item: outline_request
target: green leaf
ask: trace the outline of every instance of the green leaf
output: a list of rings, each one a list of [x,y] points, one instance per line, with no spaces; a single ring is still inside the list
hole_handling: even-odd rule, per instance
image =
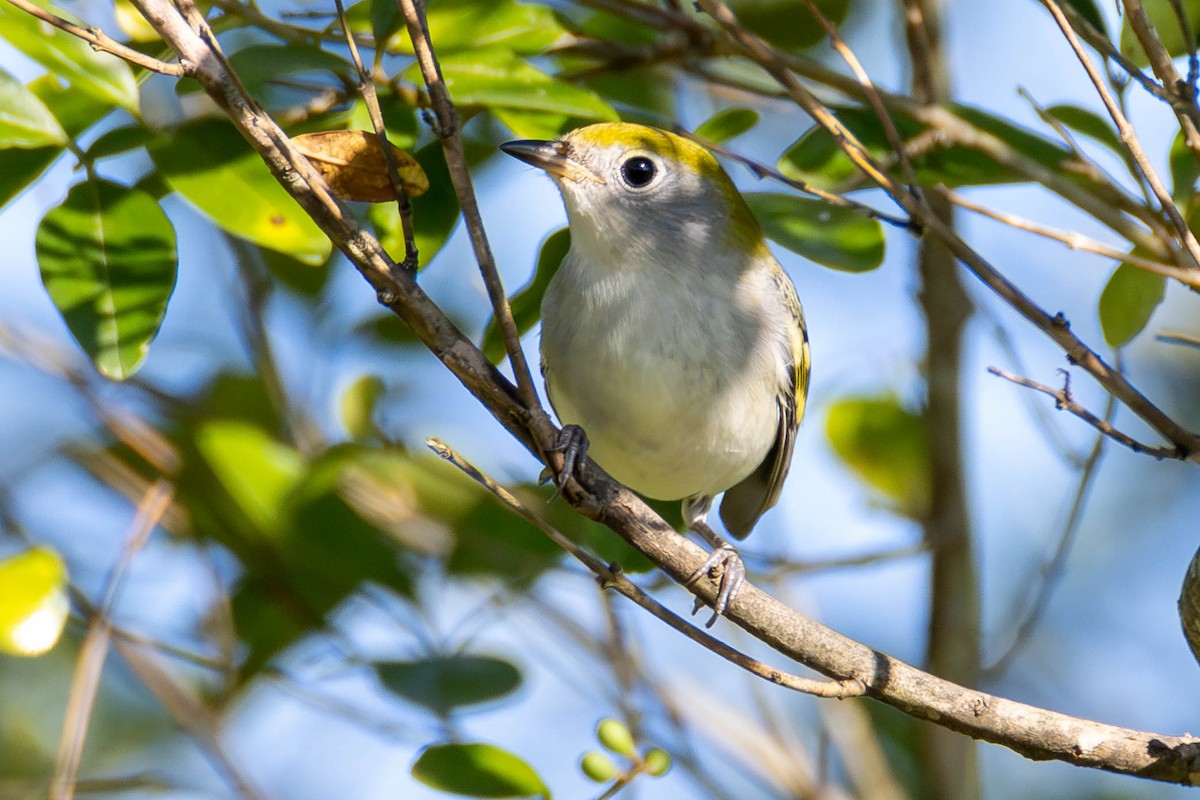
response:
[[[555,112],[537,111],[500,107],[494,107],[488,110],[495,118],[509,129],[516,138],[525,139],[540,139],[544,140],[555,139],[564,133],[584,123],[580,118]]]
[[[67,135],[51,112],[39,98],[8,73],[0,68],[0,148],[35,148],[51,145],[66,145]]]
[[[36,237],[36,250],[43,283],[71,332],[102,374],[117,381],[130,377],[140,367],[161,324],[176,278],[177,255],[174,228],[153,198],[141,191],[99,179],[85,181],[73,187],[62,205],[50,210],[39,224]]]
[[[1142,5],[1161,43],[1173,58],[1190,54],[1196,46],[1195,38],[1200,35],[1200,0],[1182,0],[1181,4],[1193,36],[1193,42],[1187,42],[1172,5],[1172,0],[1143,0]],[[1120,39],[1120,52],[1140,67],[1149,66],[1149,60],[1128,20],[1128,16],[1124,14]]]
[[[0,151],[0,209],[17,197],[25,189],[35,181],[50,167],[63,151],[61,147],[52,146],[30,149]]]
[[[414,241],[418,251],[420,268],[428,266],[447,240],[459,219],[459,206],[440,143],[434,141],[412,154],[429,179],[429,188],[425,194],[410,199],[413,217]],[[396,203],[374,204],[369,212],[369,218],[374,225],[385,250],[398,262],[404,258],[405,252],[402,229]]]
[[[927,432],[922,417],[903,408],[893,395],[871,397],[848,397],[834,402],[829,410],[826,422],[826,433],[834,452],[860,479],[895,503],[897,511],[911,518],[920,518],[928,510],[930,487],[930,470]]]
[[[37,96],[54,115],[61,126],[69,137],[75,138],[113,111],[112,103],[105,99],[76,90],[72,87],[63,85],[55,74],[47,74],[29,82],[26,87]]]
[[[437,745],[428,747],[423,751],[412,768],[413,778],[434,789],[475,798],[518,798],[534,796],[549,798],[551,793],[533,768],[517,756],[496,746],[482,743]]]
[[[1099,317],[1106,342],[1113,347],[1123,346],[1144,329],[1154,311],[1164,298],[1166,281],[1165,277],[1126,263],[1116,269],[1102,292],[1099,302]]]
[[[379,662],[375,666],[381,681],[388,690],[410,702],[424,707],[444,717],[457,708],[495,701],[515,691],[521,685],[521,672],[510,661],[488,656],[466,655],[436,655],[412,661]]]
[[[1093,0],[1066,0],[1066,4],[1076,10],[1080,15],[1094,26],[1099,31],[1107,37],[1109,36],[1106,20]]]
[[[730,5],[743,26],[781,48],[789,50],[796,50],[812,47],[825,39],[825,31],[818,20],[801,5],[787,0],[734,0]],[[823,15],[835,24],[843,23],[851,0],[816,0],[816,5]]]
[[[879,267],[884,257],[885,240],[880,223],[852,210],[831,205],[819,200],[775,193],[745,193],[745,198],[767,237],[786,248],[830,268],[852,272],[868,271]]]
[[[699,138],[714,143],[721,143],[740,135],[752,129],[759,122],[759,115],[755,110],[746,108],[729,108],[718,112],[695,129],[694,135]]]
[[[1047,113],[1067,127],[1105,145],[1123,158],[1128,154],[1110,121],[1091,111],[1078,106],[1067,104],[1057,104],[1044,109]]]
[[[932,142],[929,147],[912,155],[911,160],[920,182],[924,185],[943,183],[949,186],[991,185],[1023,182],[1028,179],[1016,170],[993,159],[981,151],[958,145],[941,146]],[[842,182],[859,180],[859,172],[834,139],[823,128],[815,127],[808,131],[783,154],[777,167],[788,177],[809,182],[821,188],[837,188]],[[971,107],[953,104],[948,107],[955,115],[977,128],[992,134],[1023,155],[1049,168],[1059,171],[1068,171],[1075,158],[1066,148],[1003,119]],[[870,109],[855,107],[840,107],[835,110],[838,117],[860,140],[873,156],[886,162],[891,160],[891,148],[878,117]],[[893,112],[892,118],[902,139],[908,141],[928,132],[928,126],[909,115]]]
[[[284,524],[283,514],[284,502],[290,492],[297,486],[305,471],[304,457],[292,448],[279,442],[256,425],[238,420],[218,420],[204,423],[196,432],[196,446],[232,500],[261,532],[278,532]]]
[[[441,58],[441,68],[446,85],[454,102],[461,106],[496,106],[558,113],[590,120],[615,121],[618,117],[611,107],[593,92],[556,79],[537,69],[510,51],[499,49],[486,49],[453,54]],[[420,80],[415,65],[405,72],[413,81]]]
[[[1169,152],[1169,165],[1172,178],[1172,196],[1179,204],[1192,199],[1197,180],[1200,176],[1200,165],[1193,151],[1187,146],[1184,134],[1181,132],[1176,134]]]
[[[519,335],[523,335],[534,327],[540,317],[541,302],[548,285],[568,252],[570,245],[569,229],[563,228],[550,234],[542,243],[534,275],[529,282],[510,299],[510,305]],[[482,343],[482,349],[486,357],[495,364],[499,364],[505,357],[504,345],[499,326],[493,318],[486,327]]]
[[[385,384],[377,375],[367,374],[357,379],[343,392],[339,402],[340,420],[351,439],[362,440],[380,436],[380,431],[374,420],[374,415],[379,399],[385,391]]]
[[[306,264],[323,264],[331,252],[331,244],[319,228],[279,184],[259,157],[228,122],[210,119],[187,124],[149,147],[150,156],[169,186],[194,207],[227,232],[263,246],[286,253]]]
[[[109,129],[95,139],[86,152],[86,158],[93,161],[125,153],[138,148],[146,146],[152,142],[157,134],[142,124],[133,124]]]
[[[326,89],[336,89],[357,83],[357,74],[350,62],[333,52],[314,45],[291,43],[287,44],[250,44],[229,55],[230,64],[249,93],[267,108],[280,108],[301,103],[318,91]],[[182,95],[202,92],[202,88],[196,80],[176,82],[176,91]],[[296,88],[295,83],[312,84],[313,90]]]
[[[138,93],[132,72],[128,64],[115,56],[93,50],[89,44],[75,36],[41,21],[9,3],[2,3],[0,7],[0,37],[28,57],[45,67],[56,80],[65,81],[76,91],[109,104],[118,106],[136,114],[138,110]],[[72,15],[46,3],[34,0],[41,7],[61,17],[77,21]]]
[[[0,653],[23,656],[40,655],[50,650],[58,640],[65,624],[69,609],[66,566],[56,551],[44,546],[38,546],[13,556],[0,560],[0,600]]]
[[[427,21],[431,40],[436,44],[439,57],[443,58],[456,53],[470,53],[486,48],[502,48],[521,55],[532,55],[541,53],[562,36],[564,31],[552,9],[545,5],[504,0],[440,0],[428,6]],[[411,43],[407,35],[399,34],[388,40],[389,51],[412,54]]]

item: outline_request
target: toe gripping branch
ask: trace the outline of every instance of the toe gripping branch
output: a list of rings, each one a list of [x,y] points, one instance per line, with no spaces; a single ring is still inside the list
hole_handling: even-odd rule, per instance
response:
[[[565,487],[568,480],[576,475],[586,460],[589,443],[585,432],[579,425],[567,424],[561,430],[557,441],[553,447],[549,448],[549,452],[562,453],[563,463],[561,471],[555,473],[552,467],[547,466],[540,476],[540,482],[544,483],[552,479],[556,488],[550,499],[555,499]]]
[[[688,577],[684,585],[690,588],[705,575],[712,577],[717,583],[717,594],[713,603],[713,615],[705,624],[705,628],[711,628],[720,616],[724,615],[739,593],[746,580],[745,566],[736,549],[722,538],[703,521],[693,522],[692,529],[705,539],[713,549],[704,563]],[[704,606],[704,601],[697,595],[694,606],[693,615]]]

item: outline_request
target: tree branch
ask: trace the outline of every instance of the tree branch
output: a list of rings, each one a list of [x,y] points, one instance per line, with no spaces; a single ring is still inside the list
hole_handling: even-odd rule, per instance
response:
[[[105,52],[148,70],[181,78],[186,73],[181,65],[163,61],[144,54],[113,39],[97,28],[90,26],[80,26],[54,14],[26,0],[8,0],[11,4],[25,12],[51,25],[75,36],[91,44],[94,50]]]
[[[520,336],[487,239],[468,170],[456,110],[448,93],[427,29],[423,8],[418,8],[416,0],[396,0],[406,25],[423,78],[426,84],[437,121],[436,133],[441,141],[450,174],[480,269],[515,377],[518,394],[530,414],[531,431],[542,449],[551,449],[553,427],[541,406],[520,341]]]
[[[589,552],[580,547],[529,509],[513,495],[444,442],[433,437],[425,443],[439,456],[452,464],[488,491],[506,507],[536,527],[562,549],[582,563],[598,578],[602,587],[615,590],[638,605],[669,626],[712,652],[760,678],[795,691],[827,698],[843,698],[863,695],[866,687],[854,679],[836,681],[808,679],[775,669],[738,651],[670,611],[646,594],[617,568],[609,567]]]
[[[1105,419],[1097,416],[1073,400],[1069,385],[1069,373],[1062,389],[1057,390],[1043,384],[1010,373],[993,366],[987,369],[992,374],[1018,384],[1053,397],[1057,409],[1067,411],[1078,417],[1108,437],[1138,453],[1148,454],[1160,460],[1164,459],[1185,460],[1188,456],[1178,448],[1159,447],[1142,443],[1116,429]]]

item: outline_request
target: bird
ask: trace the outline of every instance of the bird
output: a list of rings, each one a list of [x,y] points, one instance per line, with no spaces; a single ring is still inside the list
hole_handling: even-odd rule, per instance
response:
[[[719,514],[729,535],[743,540],[765,512],[779,501],[806,403],[810,370],[810,349],[803,312],[794,285],[772,253],[750,208],[714,155],[696,142],[671,132],[633,123],[609,122],[580,127],[554,140],[516,140],[499,145],[502,151],[549,174],[563,197],[570,233],[570,247],[542,299],[541,365],[548,398],[563,427],[558,446],[564,453],[563,480],[586,455],[613,478],[649,498],[681,501],[684,523],[713,548],[706,562],[687,579],[689,587],[706,574],[718,582],[709,627],[731,607],[746,579],[741,555],[706,522],[715,497],[723,493]]]

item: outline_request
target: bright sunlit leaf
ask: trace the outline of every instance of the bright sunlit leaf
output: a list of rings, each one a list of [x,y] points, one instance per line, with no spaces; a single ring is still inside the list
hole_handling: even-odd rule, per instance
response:
[[[66,133],[50,111],[41,100],[7,72],[0,69],[0,148],[35,148],[50,145],[64,145],[67,140]],[[7,154],[5,158],[16,158],[16,154]]]
[[[60,556],[49,547],[39,546],[0,561],[0,652],[14,655],[33,656],[48,652],[60,638],[69,610],[66,567]]]
[[[84,40],[40,20],[11,4],[0,2],[0,36],[23,54],[45,67],[55,79],[67,82],[77,92],[136,113],[138,109],[138,92],[131,69],[127,63],[113,55],[95,50]],[[33,1],[58,16],[77,21],[70,13],[38,0]]]
[[[446,85],[454,102],[460,105],[495,106],[560,113],[593,121],[617,121],[616,112],[595,93],[568,82],[556,79],[536,68],[510,51],[501,49],[482,49],[449,55],[441,59],[441,68]],[[415,80],[417,71],[411,67],[407,72]]]
[[[412,768],[413,777],[431,788],[476,798],[497,798],[550,797],[550,791],[532,767],[519,757],[496,746],[482,743],[432,745],[423,751]]]
[[[177,254],[174,228],[155,200],[142,191],[99,179],[82,182],[73,187],[62,204],[50,210],[39,224],[36,237],[37,258],[44,286],[74,337],[104,376],[120,381],[133,375],[144,361],[163,319],[176,279]]]
[[[228,122],[208,118],[186,125],[148,147],[151,157],[166,183],[189,203],[227,232],[263,246],[288,254],[304,264],[323,264],[329,256],[332,246],[321,230],[275,179],[261,159]]]

